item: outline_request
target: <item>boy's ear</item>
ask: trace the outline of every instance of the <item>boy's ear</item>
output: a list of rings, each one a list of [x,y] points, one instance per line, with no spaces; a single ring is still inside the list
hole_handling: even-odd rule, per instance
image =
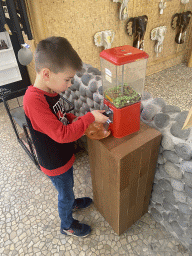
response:
[[[42,75],[45,82],[48,82],[50,79],[50,70],[48,68],[44,68],[43,70],[42,68]]]

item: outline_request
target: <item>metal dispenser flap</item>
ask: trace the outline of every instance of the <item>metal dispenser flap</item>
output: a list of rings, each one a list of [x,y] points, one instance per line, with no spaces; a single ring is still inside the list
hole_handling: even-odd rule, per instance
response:
[[[103,124],[104,127],[107,131],[109,127],[109,124],[113,122],[113,112],[110,108],[104,113],[102,114],[106,116],[108,117],[109,117],[109,118],[106,123]]]

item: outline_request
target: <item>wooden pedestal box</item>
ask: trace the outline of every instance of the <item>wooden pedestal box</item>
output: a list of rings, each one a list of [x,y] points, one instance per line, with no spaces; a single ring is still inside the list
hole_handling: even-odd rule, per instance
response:
[[[108,138],[98,141],[88,139],[88,149],[90,164],[92,181],[94,205],[119,236],[146,213],[148,212],[148,208],[155,172],[161,139],[161,133],[157,130],[141,122],[140,131],[122,138],[118,139],[110,135]]]

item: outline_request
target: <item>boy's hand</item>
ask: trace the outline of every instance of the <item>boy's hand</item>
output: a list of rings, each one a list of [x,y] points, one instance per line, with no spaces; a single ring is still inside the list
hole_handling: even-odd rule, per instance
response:
[[[94,115],[95,119],[95,122],[101,123],[105,123],[109,118],[110,117],[106,117],[106,116],[102,114],[103,112],[104,114],[105,110],[94,110],[90,112]]]

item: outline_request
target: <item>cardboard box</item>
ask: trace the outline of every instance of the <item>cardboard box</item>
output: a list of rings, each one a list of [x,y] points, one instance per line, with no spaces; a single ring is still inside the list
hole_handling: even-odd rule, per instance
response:
[[[110,136],[100,141],[87,139],[93,189],[94,205],[118,235],[122,234],[126,230],[146,213],[148,212],[149,199],[150,199],[159,150],[160,143],[162,137],[159,131],[141,122],[140,131],[120,139]]]

